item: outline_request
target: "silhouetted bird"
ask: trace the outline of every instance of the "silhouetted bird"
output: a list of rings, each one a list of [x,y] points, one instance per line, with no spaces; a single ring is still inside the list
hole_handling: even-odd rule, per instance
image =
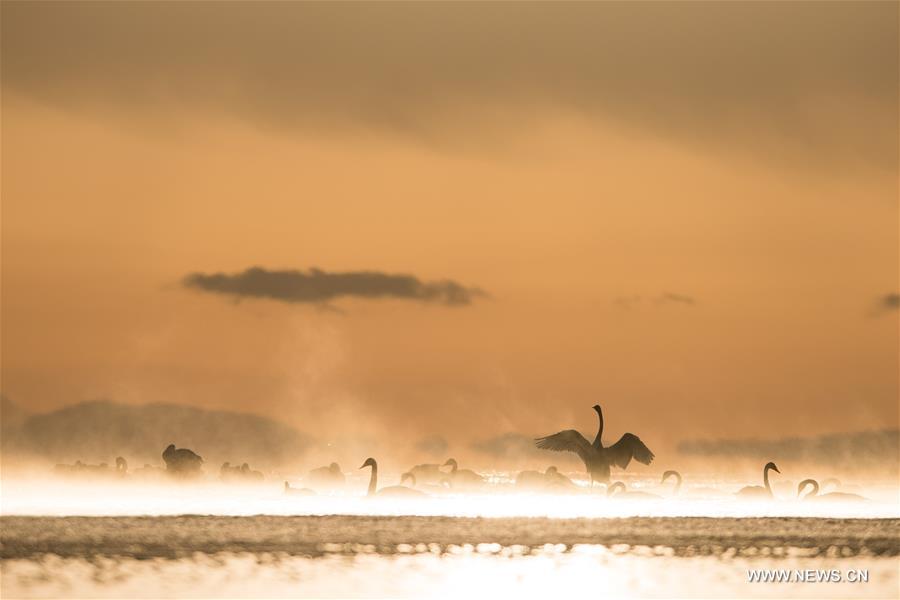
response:
[[[817,481],[811,478],[801,481],[798,485],[797,492],[797,496],[804,501],[831,502],[865,502],[869,500],[859,494],[843,492],[830,492],[818,495],[819,489],[819,485]],[[813,486],[811,492],[801,498],[802,490],[808,485]]]
[[[262,472],[257,470],[252,470],[249,465],[249,464],[245,462],[240,466],[240,471],[242,478],[246,481],[264,481],[264,476]]]
[[[552,489],[558,489],[577,488],[578,486],[568,477],[559,472],[556,466],[551,466],[546,469],[545,476],[548,486]]]
[[[529,489],[537,491],[557,491],[563,489],[568,489],[578,487],[569,478],[559,472],[556,466],[549,466],[544,473],[536,471],[521,471],[516,478],[515,484],[517,488],[524,489]]]
[[[235,481],[241,479],[241,469],[237,466],[231,466],[230,462],[225,462],[220,466],[219,477],[220,480],[226,482]]]
[[[632,459],[649,466],[655,456],[638,437],[631,433],[625,433],[613,446],[603,447],[601,439],[604,423],[600,405],[594,405],[593,409],[597,412],[599,420],[598,432],[592,444],[576,430],[566,430],[536,440],[536,446],[541,449],[575,452],[581,459],[591,478],[591,486],[596,481],[605,483],[609,481],[610,473],[610,465],[614,464],[625,470]]]
[[[735,494],[744,499],[774,499],[769,479],[769,471],[772,470],[780,474],[780,471],[777,467],[774,462],[769,462],[764,466],[763,476],[764,486],[745,486]]]
[[[681,474],[677,471],[673,470],[668,470],[664,472],[660,481],[660,484],[663,484],[670,477],[674,477],[676,480],[674,488],[672,493],[672,497],[678,496],[680,492],[682,484],[682,478]]]
[[[370,457],[363,464],[360,469],[371,467],[371,473],[367,493],[367,497],[380,496],[405,497],[411,498],[416,497],[427,497],[423,492],[403,486],[389,486],[376,491],[378,466],[376,460]]]
[[[314,487],[325,488],[333,488],[342,487],[345,483],[345,476],[338,463],[332,462],[329,466],[316,468],[309,471],[307,478],[308,483]]]
[[[440,485],[442,481],[446,478],[446,474],[442,472],[439,464],[419,464],[410,469],[408,473],[414,476],[419,485],[430,484]]]
[[[516,477],[515,482],[515,486],[520,489],[537,490],[543,490],[546,486],[546,478],[545,473],[533,470],[527,470],[519,473]]]
[[[456,459],[450,458],[441,466],[451,466],[451,472],[445,476],[452,488],[464,489],[468,488],[470,489],[479,487],[484,484],[484,478],[477,473],[469,469],[459,469]]]
[[[170,444],[162,453],[162,457],[166,464],[166,470],[176,475],[183,476],[194,476],[199,475],[204,459],[189,449],[177,449],[174,444]]]
[[[120,476],[125,476],[127,472],[128,467],[126,459],[123,457],[119,456],[115,458],[116,468],[116,474]]]

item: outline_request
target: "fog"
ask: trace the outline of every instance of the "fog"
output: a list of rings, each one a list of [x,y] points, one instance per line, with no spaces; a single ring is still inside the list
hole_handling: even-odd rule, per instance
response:
[[[125,458],[131,471],[144,466],[165,467],[160,454],[168,444],[189,448],[203,457],[205,477],[216,478],[223,462],[239,465],[246,462],[269,477],[300,476],[312,468],[338,461],[345,472],[353,472],[369,455],[399,474],[417,463],[443,462],[449,457],[486,472],[543,468],[552,465],[587,478],[575,453],[545,451],[535,447],[534,439],[549,432],[512,432],[486,438],[478,437],[468,440],[439,431],[413,439],[399,439],[387,428],[366,436],[342,436],[339,427],[303,431],[272,418],[257,415],[170,404],[127,405],[108,401],[85,402],[45,413],[30,413],[9,398],[3,398],[0,422],[3,471],[41,477],[58,464],[106,464],[112,473],[117,457]],[[623,476],[652,477],[667,469],[689,469],[707,478],[755,478],[762,465],[771,460],[795,472],[823,478],[834,477],[871,481],[897,481],[900,434],[895,428],[878,431],[859,431],[807,437],[727,439],[689,439],[648,437],[643,440],[652,448],[664,448],[650,467],[633,462]],[[616,441],[604,436],[605,446]]]
[[[613,597],[896,596],[900,527],[898,164],[898,4],[885,2],[725,3],[342,3],[0,2],[0,86],[3,114],[0,339],[0,597],[569,597],[590,593]],[[755,586],[748,572],[779,568],[871,568],[872,584]]]

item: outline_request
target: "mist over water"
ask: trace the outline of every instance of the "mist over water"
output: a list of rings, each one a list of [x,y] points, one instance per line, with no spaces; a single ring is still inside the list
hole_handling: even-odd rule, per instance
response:
[[[796,499],[796,482],[775,486],[775,498],[770,501],[745,501],[733,495],[744,483],[688,479],[677,496],[672,497],[673,486],[652,478],[624,477],[628,490],[655,493],[661,498],[637,501],[606,498],[606,486],[597,484],[593,491],[585,484],[565,493],[551,493],[516,489],[513,472],[496,472],[488,476],[488,483],[477,491],[429,490],[423,499],[369,498],[365,496],[367,476],[352,474],[344,489],[321,492],[308,498],[284,495],[282,480],[242,484],[228,484],[216,481],[194,482],[135,482],[108,480],[81,481],[62,478],[3,479],[0,510],[4,516],[158,516],[187,514],[233,516],[276,515],[416,515],[490,517],[532,517],[577,518],[644,516],[700,516],[723,517],[760,516],[802,516],[876,518],[900,518],[900,491],[890,480],[852,487],[870,501],[864,502],[803,502]],[[380,475],[379,488],[399,482],[401,473]]]
[[[4,475],[0,508],[0,563],[3,598],[242,597],[457,597],[461,594],[536,597],[585,590],[617,597],[896,597],[900,548],[900,501],[896,481],[871,481],[857,488],[870,502],[808,503],[786,492],[767,502],[740,501],[733,494],[739,483],[687,475],[678,497],[672,497],[672,486],[647,477],[627,476],[628,490],[657,492],[662,498],[639,502],[605,497],[605,486],[577,487],[567,493],[526,492],[514,486],[515,471],[486,472],[488,484],[476,492],[433,492],[422,499],[365,498],[366,472],[349,473],[345,488],[307,497],[285,496],[281,480],[237,484],[214,481],[139,481],[124,479]],[[753,569],[823,570],[837,568],[845,575],[855,568],[868,574],[869,582],[750,584],[747,573]],[[398,482],[399,472],[380,473],[381,486]],[[303,485],[304,476],[293,476],[294,486]],[[702,571],[702,580],[684,575]]]
[[[4,598],[245,597],[457,597],[461,595],[539,597],[590,590],[615,597],[897,597],[900,559],[900,487],[889,455],[898,442],[896,431],[861,432],[802,439],[685,441],[649,466],[632,463],[628,470],[614,469],[611,479],[625,484],[625,494],[609,497],[606,484],[592,486],[576,455],[536,450],[533,436],[512,432],[467,444],[435,434],[393,447],[382,443],[389,435],[341,445],[300,433],[273,420],[166,405],[131,407],[101,402],[5,421],[0,492],[0,590]],[[419,498],[366,497],[371,470],[357,468],[370,448],[381,449],[377,489],[403,484],[402,474],[421,461],[441,464],[449,456],[457,457],[460,469],[475,469],[484,481],[471,487],[418,481]],[[845,579],[854,569],[867,573],[867,583],[749,583],[749,572],[760,569],[826,572],[837,568]],[[179,474],[163,465],[162,448],[174,437],[204,456],[197,471]],[[782,472],[770,472],[772,498],[750,502],[735,495],[743,486],[762,484],[762,464],[773,457]],[[516,484],[523,468],[540,475],[552,464],[572,483],[560,487]],[[823,490],[854,494],[835,501],[798,500],[797,484],[808,477],[816,478]],[[322,483],[310,469],[340,459],[337,484]],[[684,478],[679,488],[660,475],[674,466]],[[116,467],[119,452],[132,460]],[[446,465],[437,478],[450,475]],[[685,576],[695,570],[704,578]]]

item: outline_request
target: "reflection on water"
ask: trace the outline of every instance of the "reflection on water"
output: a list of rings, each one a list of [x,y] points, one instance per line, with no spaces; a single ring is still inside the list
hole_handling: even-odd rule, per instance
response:
[[[673,557],[649,548],[618,552],[602,546],[576,546],[567,552],[554,547],[532,551],[487,544],[476,547],[450,547],[445,552],[426,550],[387,555],[363,552],[353,555],[330,555],[314,558],[275,553],[199,554],[189,558],[139,560],[131,558],[65,559],[48,554],[36,560],[9,560],[2,562],[2,597],[86,598],[211,597],[464,597],[531,597],[556,598],[566,594],[594,597],[836,597],[897,598],[897,559],[847,558],[840,561],[794,557],[779,560],[768,558]],[[749,569],[831,569],[867,569],[869,583],[747,583]]]
[[[0,514],[0,597],[7,598],[306,597],[559,597],[564,594],[594,597],[900,597],[900,508],[895,481],[862,490],[872,503],[803,503],[788,494],[769,502],[739,502],[731,493],[736,486],[702,482],[675,498],[638,502],[610,499],[600,489],[556,496],[515,492],[501,481],[479,494],[443,494],[412,501],[362,498],[365,482],[355,482],[341,493],[310,497],[285,497],[278,482],[245,486],[216,484],[147,484],[135,482],[3,480]],[[867,570],[868,583],[749,583],[747,570],[771,568],[792,571],[810,569]],[[629,489],[649,489],[665,495],[654,481],[630,480]]]
[[[893,519],[742,518],[489,518],[350,516],[298,516],[218,517],[184,516],[180,517],[2,517],[0,533],[0,591],[3,597],[434,597],[487,596],[557,597],[564,593],[619,597],[897,597],[900,548],[900,521]],[[748,569],[798,569],[867,570],[869,583],[748,583]]]

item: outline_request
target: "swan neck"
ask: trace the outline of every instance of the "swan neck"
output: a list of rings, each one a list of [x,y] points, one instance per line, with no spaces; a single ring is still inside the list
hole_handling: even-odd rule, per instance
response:
[[[604,422],[602,413],[602,409],[598,407],[595,409],[597,413],[598,417],[598,430],[594,441],[592,446],[599,448],[602,446],[601,440],[604,427]]]
[[[377,481],[377,464],[373,464],[371,467],[371,471],[367,494],[369,496],[374,496],[376,491]]]
[[[819,485],[817,481],[813,479],[807,479],[802,481],[799,485],[798,494],[808,485],[812,487],[811,491],[803,497],[803,499],[815,497],[819,492]]]
[[[770,495],[772,494],[772,490],[770,484],[769,477],[769,473],[770,467],[767,465],[764,469],[764,486]]]

